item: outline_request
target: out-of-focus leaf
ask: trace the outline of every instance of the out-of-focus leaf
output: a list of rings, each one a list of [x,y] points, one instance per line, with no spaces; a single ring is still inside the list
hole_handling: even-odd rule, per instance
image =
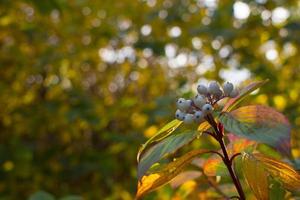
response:
[[[151,143],[160,141],[165,138],[167,137],[174,131],[182,124],[182,123],[183,122],[176,119],[168,123],[163,127],[153,136],[144,144],[142,146],[139,150],[138,154],[137,155],[137,160],[139,163],[141,155],[144,151]]]
[[[271,200],[280,200],[284,199],[285,193],[286,193],[284,188],[282,187],[281,183],[273,179],[274,180],[269,181],[270,183],[269,196]]]
[[[291,128],[289,123],[286,117],[280,113],[273,109],[265,106],[257,105],[252,105],[250,106],[241,107],[229,113],[222,113],[219,119],[224,125],[225,129],[237,135],[241,136],[258,141],[268,144],[274,147],[281,152],[289,156],[290,156],[290,132]]]
[[[55,197],[52,195],[44,191],[39,191],[33,194],[29,197],[29,200],[55,200]]]
[[[290,190],[300,190],[300,175],[289,165],[285,163],[263,155],[264,154],[253,154],[256,159],[263,163],[266,169],[273,177],[278,179],[282,182],[284,187]]]
[[[75,195],[70,195],[68,196],[66,196],[59,199],[61,200],[83,200],[83,197]]]
[[[221,158],[217,156],[212,156],[212,157],[206,160],[203,166],[203,170],[205,175],[210,176],[227,176],[228,174],[227,169],[224,163],[223,163]]]
[[[52,11],[50,10],[56,9],[61,10],[61,7],[59,3],[58,2],[60,1],[52,0],[44,1],[34,0],[30,0],[38,9],[41,13],[45,13],[46,14],[50,12]]]
[[[243,153],[242,158],[242,171],[247,182],[252,191],[258,200],[269,200],[268,181],[267,173],[265,170],[261,162],[259,162],[256,158],[249,154],[245,153]]]
[[[147,152],[145,152],[141,158],[140,162],[138,164],[138,178],[139,180],[152,165],[166,155],[174,152],[181,147],[190,142],[194,139],[196,138],[196,136],[200,134],[198,131],[194,131],[188,130],[180,134],[173,135],[160,142],[149,148]]]
[[[136,197],[137,200],[147,193],[167,183],[176,176],[188,165],[189,165],[192,160],[192,159],[201,154],[209,152],[208,150],[195,150],[187,153],[183,156],[170,163],[164,167],[164,168],[157,172],[152,174],[143,176],[141,180],[139,181],[138,186]]]
[[[195,170],[193,171],[187,171],[183,172],[178,175],[173,179],[172,180],[170,183],[170,184],[172,188],[176,188],[178,187],[187,181],[192,180],[201,176],[202,173],[199,171],[195,171]]]
[[[232,134],[227,134],[228,138],[230,142],[227,147],[228,153],[231,155],[242,152],[243,151],[248,147],[256,143],[254,142],[256,141],[249,140],[245,138],[242,138],[236,135]]]
[[[252,83],[247,86],[240,91],[237,97],[230,99],[225,105],[222,111],[225,112],[225,111],[228,112],[230,111],[238,104],[248,95],[252,92],[254,91],[263,85],[267,82],[268,82],[268,78],[267,80],[255,82]]]

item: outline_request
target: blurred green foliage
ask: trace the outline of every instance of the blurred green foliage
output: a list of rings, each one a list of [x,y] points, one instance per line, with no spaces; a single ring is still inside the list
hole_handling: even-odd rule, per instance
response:
[[[33,195],[47,195],[48,199],[65,197],[71,194],[74,198],[95,199],[132,199],[136,189],[136,154],[140,144],[153,134],[164,123],[173,118],[176,97],[180,95],[190,96],[189,88],[194,88],[198,80],[204,82],[211,79],[232,80],[237,83],[248,82],[252,79],[270,79],[270,82],[248,100],[254,103],[266,104],[274,107],[286,114],[294,127],[292,142],[294,157],[300,158],[299,142],[300,114],[300,84],[299,39],[300,27],[299,2],[290,0],[268,0],[245,1],[242,7],[229,0],[144,0],[131,1],[103,0],[98,1],[86,0],[30,0],[20,1],[0,0],[0,145],[0,199],[35,199]],[[166,194],[172,193],[168,187],[157,193],[162,200]]]

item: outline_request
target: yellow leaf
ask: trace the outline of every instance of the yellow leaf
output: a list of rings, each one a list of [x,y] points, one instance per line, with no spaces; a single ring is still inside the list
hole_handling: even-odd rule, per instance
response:
[[[268,193],[269,195],[268,188],[268,183],[267,174],[264,168],[262,163],[258,161],[255,157],[249,154],[245,153],[243,153],[242,160],[242,170],[245,178],[249,186],[256,197],[257,199],[262,200],[268,200],[269,198]]]
[[[261,154],[254,154],[255,158],[260,161],[264,164],[267,171],[275,178],[277,178],[283,183],[284,187],[290,190],[300,190],[300,175],[289,165],[285,163],[263,155]]]
[[[211,126],[206,120],[205,122],[201,123],[198,127],[198,131],[200,131],[200,132],[208,130]]]
[[[152,174],[146,175],[142,177],[141,181],[139,181],[137,190],[136,199],[138,199],[157,188],[167,183],[180,173],[186,166],[190,164],[190,163],[194,158],[200,154],[206,153],[210,151],[207,150],[194,150],[187,153],[183,156],[168,164],[165,167],[158,171]]]

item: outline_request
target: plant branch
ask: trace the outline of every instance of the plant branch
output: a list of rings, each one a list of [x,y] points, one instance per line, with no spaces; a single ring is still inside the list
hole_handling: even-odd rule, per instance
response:
[[[203,133],[205,133],[211,136],[216,139],[217,139],[215,134],[211,132],[207,131],[203,131]]]
[[[230,159],[230,161],[231,165],[232,165],[234,158],[240,155],[241,155],[241,153],[237,153],[233,155]]]
[[[233,182],[238,192],[239,196],[239,197],[241,200],[245,200],[245,195],[243,191],[242,187],[239,180],[234,171],[232,167],[232,161],[237,154],[236,154],[230,159],[224,142],[223,137],[224,134],[222,129],[219,129],[218,125],[211,114],[207,115],[206,119],[210,124],[213,128],[215,132],[216,137],[215,138],[219,143],[223,153],[223,161],[227,168],[229,172]]]
[[[242,188],[238,178],[233,170],[231,161],[230,161],[225,144],[224,143],[223,139],[222,138],[219,142],[225,159],[224,158],[224,162],[229,172],[234,183],[234,185],[235,185],[240,197],[240,199],[245,200],[245,196]]]
[[[220,153],[216,151],[209,151],[210,153],[214,153],[221,157],[222,161],[223,160],[225,159],[223,155]]]

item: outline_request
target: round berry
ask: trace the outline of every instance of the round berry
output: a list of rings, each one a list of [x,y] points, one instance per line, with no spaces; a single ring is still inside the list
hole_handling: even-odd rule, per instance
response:
[[[211,113],[213,109],[212,105],[208,104],[205,104],[204,106],[203,104],[202,111],[205,115],[206,114]]]
[[[183,121],[185,124],[191,124],[192,123],[194,118],[193,114],[186,114]]]
[[[183,121],[183,119],[184,119],[186,114],[180,110],[178,109],[177,108],[175,115],[176,119],[181,120],[179,121]]]
[[[192,105],[192,100],[185,100],[179,108],[178,106],[179,109],[185,112],[189,110],[189,109]]]
[[[212,83],[211,81],[208,88],[208,92],[212,94],[218,94],[219,90],[220,92],[220,87],[218,83],[216,81],[212,81]]]
[[[179,98],[177,101],[177,108],[181,110],[181,111],[185,111],[189,108],[188,104],[189,103],[185,101],[188,101],[183,98]]]
[[[237,97],[239,92],[238,91],[237,89],[233,89],[229,95],[229,97],[233,98]]]
[[[195,122],[197,122],[198,123],[203,121],[204,117],[204,115],[202,111],[197,111],[196,113],[195,111],[194,118]]]
[[[214,96],[218,98],[219,99],[223,94],[223,92],[220,88],[214,92]]]
[[[206,86],[201,84],[200,83],[197,87],[197,90],[199,94],[203,95],[207,95],[208,91]]]
[[[185,103],[187,107],[188,108],[192,106],[193,101],[189,99],[185,101]]]
[[[196,95],[193,102],[194,102],[195,105],[200,108],[206,103],[206,98],[204,96],[200,95]]]
[[[225,82],[223,85],[223,89],[225,96],[229,96],[231,92],[232,92],[234,88],[233,84],[229,82]]]

